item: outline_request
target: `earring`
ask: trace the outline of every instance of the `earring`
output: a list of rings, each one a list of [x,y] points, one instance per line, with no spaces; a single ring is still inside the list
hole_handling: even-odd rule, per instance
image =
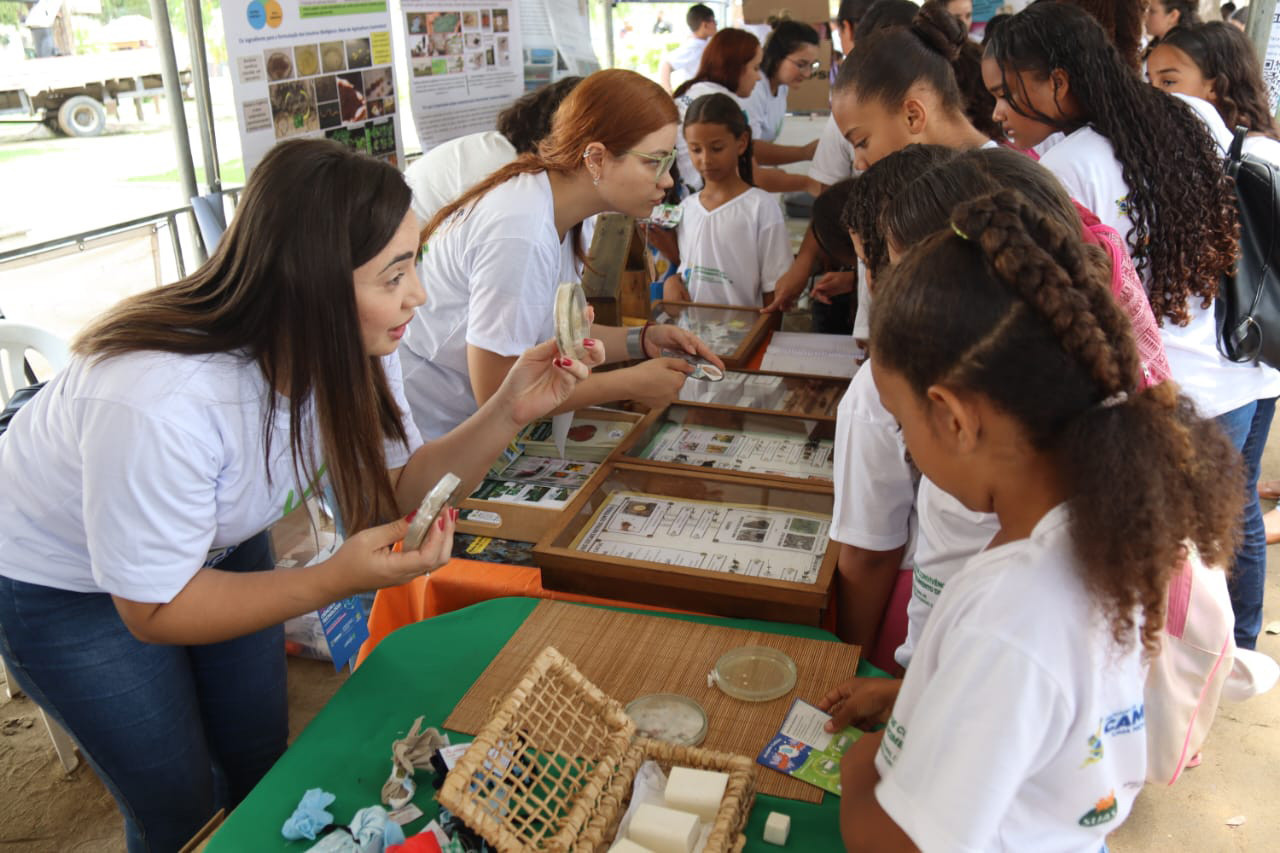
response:
[[[600,176],[596,174],[593,174],[592,178],[594,186],[598,187],[600,183]]]
[[[593,185],[599,187],[600,178],[599,175],[593,172],[588,168],[589,173],[591,173],[592,177]],[[583,153],[583,159],[584,163],[589,163],[590,153],[589,151]]]

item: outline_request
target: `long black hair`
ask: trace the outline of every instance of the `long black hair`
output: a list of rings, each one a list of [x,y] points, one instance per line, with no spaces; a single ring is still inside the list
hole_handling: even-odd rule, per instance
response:
[[[792,20],[780,20],[775,26],[764,45],[760,70],[766,80],[771,80],[781,64],[787,57],[805,44],[820,45],[820,38],[816,30],[808,24]]]
[[[1137,268],[1147,279],[1152,310],[1159,323],[1167,317],[1181,326],[1189,321],[1188,301],[1195,295],[1207,309],[1216,296],[1220,277],[1230,269],[1235,260],[1237,227],[1233,191],[1222,167],[1221,153],[1205,125],[1187,104],[1146,84],[1127,66],[1096,20],[1083,10],[1068,4],[1037,2],[1001,25],[988,45],[986,54],[997,61],[1010,107],[1025,116],[1067,132],[1087,125],[1110,142],[1128,188],[1128,214],[1133,226],[1126,236]],[[1008,81],[1011,73],[1031,73],[1045,80],[1055,71],[1064,71],[1081,114],[1062,122],[1031,108],[1024,88]]]
[[[865,45],[859,46],[841,66],[833,88],[836,93],[851,90],[861,99],[873,99],[896,108],[915,84],[923,82],[937,93],[945,109],[965,115],[973,126],[992,139],[1003,139],[1003,130],[992,117],[995,101],[983,84],[981,73],[981,49],[970,40],[957,19],[935,0],[929,0],[918,12],[910,27],[886,29],[880,32]]]
[[[1215,106],[1229,129],[1241,126],[1280,141],[1280,127],[1270,109],[1267,89],[1261,75],[1261,68],[1251,42],[1244,32],[1229,24],[1217,21],[1193,26],[1179,26],[1169,32],[1159,43],[1163,46],[1174,47],[1186,54],[1200,69],[1213,88]]]
[[[737,139],[745,134],[747,138],[747,147],[738,160],[738,170],[740,177],[749,184],[753,184],[752,164],[753,152],[753,144],[749,122],[740,104],[733,98],[723,93],[714,93],[696,98],[686,110],[683,127],[701,123],[722,125]]]

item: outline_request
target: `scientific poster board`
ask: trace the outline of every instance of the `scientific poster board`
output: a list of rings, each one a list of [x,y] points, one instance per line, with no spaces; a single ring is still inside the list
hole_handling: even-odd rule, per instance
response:
[[[388,0],[235,0],[222,6],[245,170],[248,174],[278,140],[300,137],[330,138],[399,166],[403,164],[403,146],[396,107]]]
[[[456,137],[494,129],[497,115],[524,92],[522,69],[522,37],[518,14],[525,0],[402,0],[401,5],[405,17],[406,51],[410,76],[410,95],[416,128],[424,151]]]
[[[588,15],[587,0],[522,0],[519,20],[522,33],[524,66],[524,85],[526,91],[532,91],[567,76],[585,76],[600,69],[600,64],[592,46]]]
[[[1274,116],[1280,108],[1280,6],[1276,7],[1270,23],[1268,40],[1263,62],[1263,77],[1268,89],[1270,111]]]

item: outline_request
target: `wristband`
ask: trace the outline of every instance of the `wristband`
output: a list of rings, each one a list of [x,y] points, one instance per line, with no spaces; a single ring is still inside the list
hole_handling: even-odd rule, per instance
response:
[[[632,327],[627,330],[625,339],[626,351],[628,358],[633,360],[644,359],[646,356],[643,345],[644,328],[640,328]]]

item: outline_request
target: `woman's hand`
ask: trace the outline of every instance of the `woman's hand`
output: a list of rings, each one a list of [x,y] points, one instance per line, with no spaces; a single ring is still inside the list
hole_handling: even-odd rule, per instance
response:
[[[816,706],[833,717],[826,725],[827,732],[836,732],[850,725],[864,729],[887,722],[902,684],[900,679],[855,677],[835,687]]]
[[[568,399],[578,382],[587,379],[591,367],[604,363],[605,348],[602,342],[588,337],[584,342],[588,354],[586,362],[561,356],[554,340],[546,341],[524,352],[511,368],[495,395],[517,429],[555,410]]]
[[[644,334],[644,343],[645,353],[648,358],[653,359],[660,355],[663,349],[676,350],[701,357],[723,370],[725,366],[719,357],[715,355],[705,343],[692,333],[673,324],[654,324],[649,326]],[[693,372],[690,367],[685,373]]]
[[[673,301],[680,302],[692,302],[691,297],[685,285],[683,278],[677,273],[673,273],[664,280],[663,287],[663,300],[669,302]]]
[[[409,530],[409,521],[404,519],[364,530],[347,539],[327,563],[335,574],[345,593],[342,597],[406,583],[443,566],[450,559],[457,511],[447,507],[432,524],[427,537],[417,550],[402,552],[395,549]]]
[[[661,407],[676,399],[688,375],[693,372],[694,367],[681,359],[673,358],[654,358],[625,369],[627,377],[628,398],[641,403],[652,409]]]

